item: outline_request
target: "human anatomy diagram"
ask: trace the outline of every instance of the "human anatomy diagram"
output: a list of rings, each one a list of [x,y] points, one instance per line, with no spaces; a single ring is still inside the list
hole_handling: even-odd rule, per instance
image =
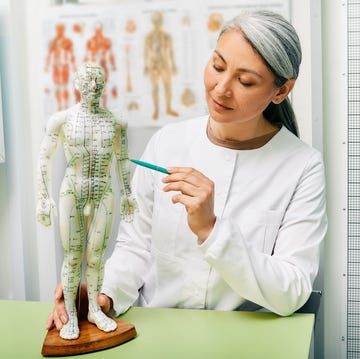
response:
[[[108,81],[110,68],[111,68],[112,72],[116,70],[115,57],[113,52],[111,40],[103,34],[103,26],[101,22],[97,21],[94,26],[94,33],[92,37],[87,40],[86,45],[86,50],[84,58],[84,62],[90,61],[97,63],[104,69],[105,73],[105,81]],[[107,104],[107,91],[105,90],[102,96],[104,106],[108,105]],[[114,88],[112,91],[114,92]]]
[[[69,102],[69,92],[68,88],[69,84],[70,71],[76,71],[75,58],[72,40],[69,37],[65,36],[65,24],[60,22],[55,25],[56,35],[49,43],[46,59],[45,72],[48,72],[51,66],[52,72],[52,78],[55,89],[54,88],[57,107],[58,111],[68,108]]]
[[[106,85],[101,98],[102,105],[115,113],[119,110],[126,110],[129,126],[140,127],[144,126],[159,127],[169,122],[204,114],[205,104],[204,95],[200,87],[203,64],[214,47],[221,23],[241,5],[232,6],[225,5],[211,6],[208,10],[194,2],[175,7],[169,7],[167,2],[153,2],[138,6],[115,6],[88,7],[59,11],[46,18],[43,24],[43,33],[46,50],[42,56],[44,67],[49,72],[44,72],[41,77],[45,90],[42,95],[44,116],[44,123],[57,110],[63,110],[77,103],[80,99],[78,92],[73,93],[67,88],[73,80],[76,67],[89,60],[103,67],[105,74]],[[50,80],[50,73],[49,69],[53,69],[53,80]]]
[[[162,29],[163,21],[163,16],[161,12],[157,11],[151,15],[151,21],[153,25],[153,29],[146,35],[144,49],[144,72],[150,79],[152,91],[152,96],[154,109],[152,118],[155,120],[159,118],[159,81],[161,80],[163,84],[165,100],[166,112],[167,115],[178,116],[178,112],[174,111],[171,106],[172,94],[172,77],[176,72],[172,39],[171,35]]]
[[[76,339],[79,335],[79,331],[76,306],[75,302],[81,277],[82,256],[86,255],[85,277],[87,285],[89,304],[88,320],[96,324],[98,328],[106,332],[116,330],[117,323],[102,312],[97,302],[97,297],[102,287],[104,264],[104,252],[108,243],[113,221],[114,207],[114,195],[110,173],[110,169],[113,158],[115,158],[120,191],[120,215],[123,220],[131,221],[137,207],[136,202],[132,195],[130,185],[130,170],[127,141],[127,124],[115,117],[109,110],[100,106],[100,98],[105,85],[105,71],[101,66],[91,63],[85,63],[78,68],[75,78],[75,85],[81,96],[80,102],[66,110],[56,113],[49,119],[45,136],[41,144],[38,163],[37,194],[38,199],[36,212],[38,221],[45,226],[51,225],[52,214],[56,214],[56,206],[51,193],[51,161],[59,145],[63,146],[67,165],[60,190],[58,209],[60,233],[64,254],[61,277],[66,308],[69,315],[69,322],[60,330],[60,336],[65,339]]]

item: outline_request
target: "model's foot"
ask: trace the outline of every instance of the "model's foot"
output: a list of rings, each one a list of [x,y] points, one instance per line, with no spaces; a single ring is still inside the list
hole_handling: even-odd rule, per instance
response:
[[[166,111],[167,114],[173,116],[178,116],[179,115],[178,112],[175,111],[171,109],[170,109]]]
[[[114,331],[117,327],[117,322],[107,316],[100,310],[99,311],[93,312],[89,312],[88,314],[88,318],[89,322],[96,324],[97,327],[102,330],[106,332]]]
[[[73,316],[69,316],[69,318],[68,322],[64,325],[60,331],[60,337],[64,339],[77,339],[79,336],[79,331],[77,315],[71,315]]]
[[[152,117],[154,119],[152,120],[157,120],[159,116],[159,112],[156,110],[155,110]]]

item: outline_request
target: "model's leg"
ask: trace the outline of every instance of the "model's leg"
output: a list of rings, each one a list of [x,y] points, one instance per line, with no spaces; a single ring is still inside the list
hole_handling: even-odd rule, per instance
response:
[[[152,96],[154,108],[153,116],[152,116],[154,120],[157,120],[159,116],[159,90],[158,79],[157,70],[151,70],[150,77],[151,84],[152,88]]]
[[[104,252],[107,246],[111,232],[113,217],[113,194],[110,192],[105,194],[100,203],[96,206],[93,219],[90,226],[86,250],[86,269],[85,273],[87,285],[89,301],[89,307],[88,320],[91,322],[96,324],[98,328],[106,332],[115,330],[117,326],[116,322],[104,314],[97,302],[97,298],[101,290],[103,281],[104,267]]]
[[[81,278],[81,267],[84,250],[84,228],[83,217],[80,210],[76,205],[75,199],[73,195],[61,195],[59,201],[59,212],[60,232],[64,253],[64,257],[61,274],[61,280],[62,284],[66,309],[70,320],[64,325],[60,332],[60,336],[65,339],[74,339],[78,338],[79,334],[78,322],[76,306],[76,297]]]
[[[100,64],[104,70],[105,76],[105,82],[106,84],[103,91],[101,98],[103,107],[107,107],[107,86],[108,88],[107,83],[109,75],[109,71],[105,57],[107,55],[103,55],[103,57],[100,61]]]
[[[57,105],[57,109],[58,111],[62,110],[62,102],[61,83],[61,72],[58,66],[54,66],[53,69],[53,79],[55,90],[55,96]]]
[[[169,115],[174,116],[178,116],[178,113],[171,108],[172,93],[171,88],[171,74],[169,70],[164,70],[162,74],[163,83],[165,95],[166,109],[166,113]]]
[[[67,109],[69,104],[69,96],[68,85],[70,74],[69,65],[64,65],[63,68],[62,73],[62,77],[61,79],[63,87],[62,90],[63,108],[63,109]]]

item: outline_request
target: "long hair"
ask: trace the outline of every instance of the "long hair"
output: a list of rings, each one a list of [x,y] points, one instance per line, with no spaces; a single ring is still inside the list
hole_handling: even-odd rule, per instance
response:
[[[285,84],[288,79],[297,79],[302,55],[300,42],[296,31],[292,25],[279,14],[265,10],[256,10],[252,11],[244,11],[240,15],[225,23],[220,32],[219,39],[223,33],[232,30],[240,30],[246,39],[262,58],[275,77],[275,86],[280,87]],[[264,117],[268,119],[271,123],[278,125],[283,125],[298,137],[299,135],[298,128],[295,115],[290,100],[287,98],[279,104],[270,103],[263,113]]]

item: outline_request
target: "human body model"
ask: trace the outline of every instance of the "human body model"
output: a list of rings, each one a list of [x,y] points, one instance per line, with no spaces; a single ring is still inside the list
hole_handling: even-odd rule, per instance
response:
[[[127,149],[127,135],[126,124],[120,123],[111,112],[99,106],[100,97],[105,84],[104,70],[99,66],[92,64],[84,64],[79,69],[76,75],[75,85],[81,94],[81,102],[67,110],[57,113],[50,118],[46,134],[41,146],[39,159],[37,220],[45,226],[51,225],[51,213],[55,206],[51,194],[50,181],[51,183],[50,162],[60,142],[63,145],[67,166],[60,190],[59,209],[60,234],[64,251],[64,258],[61,276],[66,308],[69,315],[69,322],[61,329],[60,336],[66,339],[76,339],[79,335],[79,331],[75,301],[81,277],[81,268],[83,256],[86,250],[86,266],[85,273],[89,302],[88,319],[104,331],[116,330],[116,323],[102,312],[97,302],[103,279],[103,255],[110,236],[113,218],[114,195],[112,189],[110,170],[113,156],[116,156],[116,168],[119,181],[121,194],[120,213],[125,220],[131,221],[136,205],[131,193],[128,156]]]
[[[159,116],[159,80],[162,80],[164,87],[166,114],[173,116],[178,116],[178,113],[171,108],[172,89],[171,80],[172,75],[176,72],[171,35],[162,29],[163,17],[160,12],[156,12],[150,17],[155,29],[148,33],[145,39],[144,57],[145,69],[144,68],[145,75],[149,76],[151,82],[153,103],[154,105],[153,119],[156,120]]]

